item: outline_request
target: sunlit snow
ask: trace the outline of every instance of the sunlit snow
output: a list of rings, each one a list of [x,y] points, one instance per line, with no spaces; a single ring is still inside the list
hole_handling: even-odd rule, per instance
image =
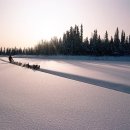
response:
[[[14,60],[19,61],[23,63],[35,64],[39,64],[41,67],[41,69],[37,71],[14,65],[0,60],[0,130],[129,130],[130,128],[130,61],[124,61],[120,60],[116,61],[112,60],[84,60],[84,58],[71,60],[71,58],[58,59],[54,58],[45,59],[37,58],[14,58]],[[7,57],[1,57],[2,60],[8,61]]]

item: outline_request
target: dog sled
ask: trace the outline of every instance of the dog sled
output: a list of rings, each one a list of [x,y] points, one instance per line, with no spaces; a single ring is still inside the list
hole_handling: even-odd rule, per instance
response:
[[[27,64],[25,63],[18,62],[13,60],[12,56],[9,56],[9,62],[16,65],[23,67],[25,67],[31,69],[36,70],[40,69],[40,65],[35,64],[31,65],[28,63]]]

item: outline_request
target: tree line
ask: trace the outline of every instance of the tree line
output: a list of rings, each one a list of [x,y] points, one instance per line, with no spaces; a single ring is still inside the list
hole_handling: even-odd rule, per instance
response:
[[[130,35],[128,36],[126,36],[125,32],[122,30],[120,35],[118,27],[116,29],[114,36],[111,36],[110,40],[109,37],[107,30],[106,33],[105,31],[104,38],[101,38],[97,30],[94,30],[94,31],[90,39],[89,40],[87,36],[84,40],[83,37],[83,26],[82,23],[80,27],[76,25],[74,27],[70,27],[70,29],[66,31],[63,35],[63,37],[58,39],[57,37],[52,38],[50,41],[45,41],[41,40],[37,45],[31,48],[23,48],[25,49],[17,48],[0,48],[0,55],[23,55],[21,54],[26,55],[94,55],[98,56],[111,55],[130,55]]]

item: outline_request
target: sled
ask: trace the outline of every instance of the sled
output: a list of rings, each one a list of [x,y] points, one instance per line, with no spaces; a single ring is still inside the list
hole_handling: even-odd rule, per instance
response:
[[[10,63],[23,67],[29,68],[35,70],[36,70],[40,69],[40,65],[35,64],[31,65],[28,63],[29,64],[24,64],[20,62],[13,61],[11,62]]]

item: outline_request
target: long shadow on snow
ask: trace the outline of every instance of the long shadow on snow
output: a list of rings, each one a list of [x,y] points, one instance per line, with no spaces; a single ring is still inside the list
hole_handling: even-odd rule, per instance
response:
[[[70,79],[77,81],[80,81],[81,82],[90,84],[105,88],[111,89],[114,90],[125,93],[130,94],[130,87],[127,85],[116,83],[111,82],[107,81],[105,81],[97,79],[86,77],[81,76],[73,74],[63,73],[65,72],[59,72],[51,70],[43,69],[42,68],[38,70],[38,71],[54,75],[65,78]]]
[[[61,77],[68,78],[66,79],[71,79],[76,81],[80,81],[81,82],[90,84],[105,88],[111,89],[114,90],[125,93],[130,94],[130,87],[127,85],[116,83],[105,81],[97,79],[86,77],[81,76],[77,75],[71,74],[60,72],[55,71],[51,70],[44,69],[40,68],[42,69],[36,70],[38,71],[54,75]],[[5,61],[3,62],[9,63],[9,62],[0,58],[1,61]]]
[[[101,63],[101,65],[99,64],[92,63],[88,62],[84,63],[85,62],[78,62],[78,65],[76,62],[66,61],[65,60],[66,63],[79,67],[86,69],[94,70],[98,72],[101,72],[111,75],[119,77],[117,76],[121,75],[119,76],[125,79],[129,79],[127,75],[128,74],[130,73],[130,70],[124,70],[120,69],[119,71],[119,69],[111,68],[104,66],[103,67]],[[122,67],[123,69],[125,68],[123,67]]]

